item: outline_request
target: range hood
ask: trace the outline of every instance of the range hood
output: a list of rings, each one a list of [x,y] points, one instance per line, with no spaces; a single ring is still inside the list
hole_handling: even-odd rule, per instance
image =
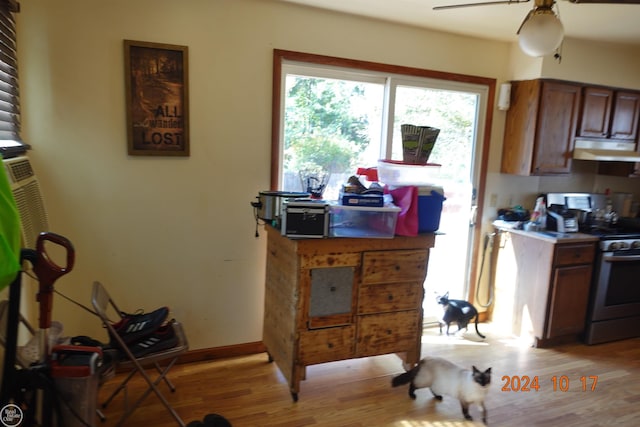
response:
[[[604,161],[635,162],[640,162],[640,152],[636,151],[636,147],[633,142],[629,142],[605,140],[576,139],[572,158],[581,160]]]

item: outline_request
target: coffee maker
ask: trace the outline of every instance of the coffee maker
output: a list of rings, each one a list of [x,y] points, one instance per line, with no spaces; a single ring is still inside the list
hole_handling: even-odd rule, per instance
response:
[[[577,214],[564,205],[556,204],[551,204],[547,209],[547,215],[546,226],[548,230],[569,233],[579,231],[579,226]]]

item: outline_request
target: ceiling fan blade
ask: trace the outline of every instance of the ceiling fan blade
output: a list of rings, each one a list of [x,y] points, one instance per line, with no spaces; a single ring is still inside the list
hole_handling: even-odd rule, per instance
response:
[[[475,3],[458,4],[442,6],[437,6],[433,7],[433,10],[440,10],[458,8],[470,7],[492,5],[504,4],[525,3],[531,0],[498,0],[496,1],[481,2]],[[640,0],[630,0],[632,1],[636,1],[640,2]],[[601,0],[599,1],[605,1]]]
[[[568,0],[572,3],[581,4],[640,4],[640,0]]]

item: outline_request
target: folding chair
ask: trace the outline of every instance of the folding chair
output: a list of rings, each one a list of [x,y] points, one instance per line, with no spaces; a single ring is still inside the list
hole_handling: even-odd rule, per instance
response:
[[[0,303],[0,344],[2,347],[6,347],[6,342],[5,331],[7,331],[8,305],[9,301],[3,299]],[[19,313],[19,321],[21,326],[24,326],[31,339],[36,336],[36,329],[25,319],[21,313]],[[21,368],[28,368],[32,362],[24,357],[24,353],[21,351],[17,351],[15,363]],[[17,350],[21,350],[19,346]]]
[[[176,346],[139,357],[134,356],[130,345],[127,345],[114,326],[119,321],[125,317],[125,313],[118,308],[101,283],[96,281],[93,285],[92,294],[92,305],[103,323],[107,328],[113,344],[117,344],[124,357],[115,363],[117,369],[130,369],[129,373],[124,380],[102,405],[104,409],[120,391],[124,391],[125,408],[123,414],[118,422],[117,426],[121,426],[124,422],[151,392],[155,393],[160,400],[181,427],[185,427],[185,423],[172,407],[158,388],[158,384],[163,380],[173,393],[176,387],[167,379],[167,374],[180,355],[188,351],[188,343],[181,324],[172,320],[170,324],[178,338]],[[129,406],[127,400],[127,383],[136,373],[140,373],[149,386],[133,405]],[[154,366],[159,375],[154,382],[147,372],[146,367]],[[117,315],[117,322],[112,321],[109,315]],[[161,367],[160,362],[166,362],[165,368]]]

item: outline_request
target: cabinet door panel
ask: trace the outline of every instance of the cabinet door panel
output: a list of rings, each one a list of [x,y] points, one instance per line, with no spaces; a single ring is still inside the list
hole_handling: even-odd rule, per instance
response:
[[[529,81],[512,81],[512,86],[510,103],[511,105],[507,112],[504,135],[501,169],[501,173],[506,173],[522,175],[531,175],[533,163],[533,154],[535,142],[536,120],[540,106],[539,102],[542,88],[541,80],[531,80]]]
[[[300,333],[299,350],[300,361],[303,365],[321,363],[350,358],[354,356],[354,352],[355,330],[354,326],[345,326],[309,331],[303,331]]]
[[[640,94],[631,92],[616,92],[610,134],[610,138],[634,141],[636,140],[640,113]]]
[[[309,328],[351,323],[353,307],[353,298],[355,286],[355,272],[353,267],[337,267],[333,268],[322,268],[312,269],[310,273],[311,277],[309,305]]]
[[[365,252],[363,255],[362,278],[362,282],[366,284],[385,283],[416,281],[424,281],[428,259],[428,250],[400,250],[398,251],[383,251]]]
[[[541,106],[538,115],[538,120],[536,128],[536,135],[533,168],[532,172],[537,175],[563,173],[570,172],[576,125],[580,102],[580,86],[571,84],[544,82],[542,90]]]
[[[589,293],[592,269],[591,265],[582,265],[584,266],[567,267],[563,267],[555,269],[551,303],[547,336],[549,338],[571,334],[577,334],[583,331],[585,323]]]
[[[420,337],[419,330],[419,310],[358,316],[357,326],[358,328],[356,350],[356,356],[360,357],[390,353],[395,352],[414,351],[419,344]]]
[[[408,283],[401,283],[370,285],[363,285],[360,289],[358,301],[358,313],[363,314],[388,312],[415,309],[420,307],[423,295],[423,283],[415,282]]]
[[[608,89],[588,87],[584,89],[581,117],[578,135],[585,137],[594,137],[603,138],[608,136],[609,127],[609,123],[612,107],[613,91]]]

